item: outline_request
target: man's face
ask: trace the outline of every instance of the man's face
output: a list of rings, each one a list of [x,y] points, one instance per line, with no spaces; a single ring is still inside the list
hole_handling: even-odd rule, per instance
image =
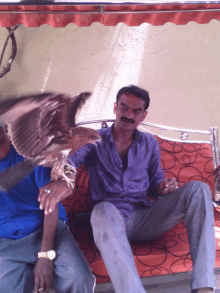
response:
[[[116,127],[123,129],[125,131],[131,131],[135,129],[145,118],[148,112],[144,110],[145,102],[145,101],[138,97],[131,95],[122,94],[119,99],[118,103],[114,103],[114,114],[116,114],[116,119],[115,123]]]

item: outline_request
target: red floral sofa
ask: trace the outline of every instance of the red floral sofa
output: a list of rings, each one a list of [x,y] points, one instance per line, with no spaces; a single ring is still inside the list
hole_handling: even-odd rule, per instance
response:
[[[187,233],[184,222],[181,222],[163,235],[163,236],[156,240],[143,243],[131,243],[133,253],[140,277],[149,277],[184,272],[192,270],[192,262],[190,254]],[[198,180],[207,183],[210,187],[214,200],[215,187],[214,168],[212,146],[207,143],[190,143],[169,141],[157,136],[161,151],[161,163],[167,179],[175,176],[180,186],[185,183],[192,180]],[[99,251],[94,243],[90,232],[85,230],[82,225],[79,229],[74,228],[74,224],[75,214],[85,212],[91,211],[90,195],[89,190],[89,179],[87,170],[83,165],[77,169],[76,184],[73,193],[63,203],[69,216],[70,228],[71,232],[74,236],[79,244],[93,272],[96,277],[97,283],[101,283],[110,281],[109,277]],[[216,261],[215,266],[220,268],[220,249],[216,241]],[[215,209],[215,225],[220,227],[220,213]]]

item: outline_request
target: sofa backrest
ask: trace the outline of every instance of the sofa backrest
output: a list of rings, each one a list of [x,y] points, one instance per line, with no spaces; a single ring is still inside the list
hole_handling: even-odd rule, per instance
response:
[[[207,143],[189,143],[169,141],[156,136],[160,147],[161,153],[161,165],[164,171],[166,178],[170,178],[175,177],[180,186],[190,181],[195,180],[201,181],[207,183],[211,190],[213,198],[215,193],[214,167],[213,156],[211,145]]]

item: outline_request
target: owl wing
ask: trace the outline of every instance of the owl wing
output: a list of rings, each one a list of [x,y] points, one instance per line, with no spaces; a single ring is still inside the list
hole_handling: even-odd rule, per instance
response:
[[[49,93],[50,94],[42,94],[30,97],[16,98],[11,99],[0,102],[0,121],[9,126],[9,133],[12,143],[19,154],[25,157],[30,158],[40,153],[51,141],[54,137],[56,133],[54,130],[52,135],[51,132],[51,122],[56,113],[64,108],[65,96],[57,95]]]

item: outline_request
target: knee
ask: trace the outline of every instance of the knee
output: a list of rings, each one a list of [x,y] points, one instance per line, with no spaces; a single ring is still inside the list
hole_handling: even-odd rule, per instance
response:
[[[191,190],[195,191],[199,190],[201,193],[201,191],[205,193],[209,193],[210,194],[211,192],[208,184],[205,183],[200,181],[192,181],[187,183],[189,186]]]
[[[71,265],[65,266],[65,274],[61,276],[62,275],[55,274],[53,281],[53,289],[57,292],[63,292],[67,293],[68,292],[72,292],[76,293],[81,292],[91,293],[94,292],[95,282],[95,278],[90,267],[88,266],[77,264],[77,266],[73,263],[72,267]]]
[[[197,197],[198,201],[200,199],[205,199],[209,201],[212,201],[212,196],[211,191],[209,185],[203,182],[199,181],[192,181],[187,183],[188,195],[192,195],[193,197]]]
[[[95,278],[93,274],[92,275],[92,271],[90,268],[87,270],[79,271],[76,273],[75,271],[75,275],[72,281],[73,285],[81,289],[78,291],[77,289],[76,292],[86,292],[91,293],[89,292],[94,292],[93,290],[95,286]]]
[[[91,223],[92,227],[100,226],[104,223],[108,222],[111,226],[111,224],[114,225],[115,219],[116,216],[117,218],[120,214],[116,207],[112,204],[108,202],[101,202],[94,207],[91,216]]]
[[[121,234],[125,233],[125,225],[124,220],[119,211],[114,205],[108,202],[104,202],[97,204],[94,208],[91,217],[91,223],[93,231],[94,240],[97,246],[99,247],[101,243],[105,243],[107,244],[112,238],[116,237],[120,237]]]

